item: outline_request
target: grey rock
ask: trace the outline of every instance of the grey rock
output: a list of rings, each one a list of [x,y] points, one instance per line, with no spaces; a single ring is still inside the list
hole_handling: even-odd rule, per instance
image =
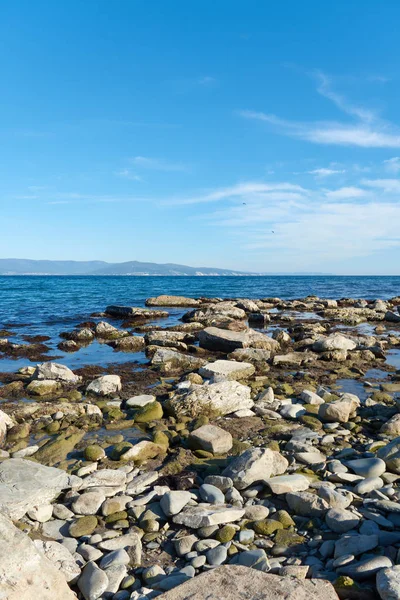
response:
[[[161,499],[160,504],[162,509],[166,516],[172,516],[178,514],[188,503],[191,499],[192,496],[190,492],[178,490],[174,491],[170,491],[164,494]]]
[[[329,528],[333,531],[337,533],[344,533],[358,526],[360,519],[355,515],[351,512],[347,510],[338,508],[332,508],[326,513],[325,517],[325,521]]]
[[[224,494],[216,487],[210,484],[202,484],[199,489],[200,496],[203,501],[212,504],[224,504],[225,500]]]
[[[373,549],[378,546],[379,540],[378,536],[373,534],[374,535],[352,535],[342,536],[335,544],[335,551],[334,556],[337,558],[344,555],[351,554],[358,556],[358,555]]]
[[[185,526],[196,529],[207,526],[223,524],[233,522],[242,518],[245,512],[243,509],[232,507],[228,505],[217,505],[199,504],[201,505],[186,508],[177,515],[173,516],[173,522]]]
[[[84,568],[81,576],[78,581],[78,586],[85,600],[97,600],[106,591],[108,584],[108,578],[105,572],[98,568],[98,566],[93,562],[89,562]]]
[[[357,581],[368,579],[377,573],[382,569],[389,567],[392,567],[392,562],[387,556],[376,556],[376,557],[368,559],[338,568],[337,573],[341,575],[346,575]]]
[[[223,475],[232,479],[236,488],[240,490],[248,487],[256,482],[263,481],[280,474],[284,473],[288,465],[288,461],[278,452],[263,448],[250,448],[244,452],[238,457],[232,461],[228,467],[224,470]]]
[[[377,590],[382,600],[400,600],[400,565],[396,565],[390,568],[381,569],[378,573],[376,578],[376,582]]]
[[[34,543],[39,552],[47,558],[64,576],[68,583],[75,583],[81,574],[81,569],[77,564],[72,555],[66,547],[55,541],[49,541],[35,540]]]
[[[227,550],[224,546],[220,545],[207,551],[206,556],[207,561],[210,565],[217,566],[221,565],[226,561],[227,557]]]
[[[214,454],[225,454],[231,450],[233,443],[232,435],[223,429],[215,425],[207,424],[193,431],[189,436],[189,441],[191,447],[203,449]]]
[[[347,462],[347,466],[356,474],[366,478],[373,478],[381,476],[385,472],[386,468],[386,464],[382,459],[378,458],[367,458],[363,459],[352,460]]]

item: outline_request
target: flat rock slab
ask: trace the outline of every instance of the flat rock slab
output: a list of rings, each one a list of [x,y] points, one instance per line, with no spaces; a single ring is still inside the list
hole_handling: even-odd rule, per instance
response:
[[[173,518],[174,523],[196,529],[203,527],[228,523],[241,519],[245,515],[245,510],[228,505],[219,505],[201,504],[199,505],[187,508],[175,516]]]
[[[18,458],[14,458],[3,461],[0,465],[0,512],[13,520],[18,520],[34,507],[47,504],[55,499],[62,491],[70,486],[70,477],[65,471],[52,467],[48,467],[35,462]]]
[[[27,535],[19,530],[4,516],[0,514],[0,598],[6,600],[73,600],[77,597],[69,588],[63,573],[41,554]]]
[[[159,600],[239,600],[288,600],[339,600],[332,584],[324,580],[300,580],[293,578],[268,574],[257,570],[241,566],[226,565],[202,574],[159,596]]]
[[[255,368],[252,364],[244,362],[239,362],[227,360],[219,360],[207,364],[200,368],[199,372],[203,377],[212,378],[216,381],[227,380],[236,380],[236,381],[249,378],[255,373]]]

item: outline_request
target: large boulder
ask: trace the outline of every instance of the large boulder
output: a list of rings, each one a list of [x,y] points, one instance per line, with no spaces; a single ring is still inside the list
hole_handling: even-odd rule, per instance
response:
[[[61,469],[48,467],[31,461],[18,458],[11,458],[0,463],[0,512],[13,520],[18,520],[34,507],[45,505],[52,501],[65,489],[71,486],[71,476]]]
[[[231,462],[223,472],[223,476],[231,478],[236,488],[240,490],[248,487],[254,483],[266,481],[272,477],[283,474],[286,470],[289,464],[286,458],[282,456],[279,452],[266,448],[249,448]]]
[[[38,364],[33,375],[32,379],[37,380],[51,380],[58,381],[63,383],[72,384],[76,384],[80,382],[80,377],[74,374],[73,371],[64,365],[58,363],[52,362],[42,362],[44,363]]]
[[[200,301],[195,299],[182,296],[164,295],[160,295],[160,296],[148,298],[146,301],[146,306],[162,306],[173,307],[177,306],[190,307],[196,307],[200,305]]]
[[[379,595],[382,600],[400,600],[400,565],[396,565],[389,568],[381,569],[378,573],[376,579],[376,584]]]
[[[276,352],[279,348],[279,343],[271,338],[259,332],[249,329],[237,332],[215,327],[207,327],[198,334],[200,347],[211,350],[229,353],[241,348],[257,348]]]
[[[189,580],[159,596],[159,600],[215,600],[274,600],[334,600],[339,600],[332,584],[322,579],[302,580],[290,577],[281,577],[243,566],[235,565],[225,565],[209,571]],[[389,600],[388,596],[383,600]]]
[[[38,550],[28,536],[15,527],[4,515],[0,514],[0,598],[7,600],[73,600],[77,598],[69,588],[63,573]]]
[[[316,352],[323,352],[337,350],[354,350],[357,346],[356,342],[349,338],[341,334],[336,333],[324,338],[325,337],[320,338],[313,343],[312,349]]]
[[[210,416],[223,416],[237,411],[243,409],[248,409],[252,407],[254,403],[250,396],[250,388],[235,381],[222,381],[220,382],[206,385],[199,385],[195,384],[190,387],[188,392],[184,394],[177,394],[169,400],[169,407],[176,416],[186,416],[195,417],[201,414],[207,414]]]

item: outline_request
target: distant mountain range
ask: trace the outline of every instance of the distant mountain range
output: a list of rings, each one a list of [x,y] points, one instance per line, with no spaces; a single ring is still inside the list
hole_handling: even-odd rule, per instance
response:
[[[120,263],[109,263],[102,261],[62,261],[19,259],[0,259],[0,275],[61,275],[65,276],[72,275],[111,276],[235,276],[287,275],[325,275],[321,273],[253,273],[206,267],[193,267],[171,263],[161,264],[147,262],[131,261]]]
[[[141,276],[183,276],[187,275],[196,276],[232,276],[249,275],[251,273],[206,267],[196,268],[183,265],[169,263],[165,264],[159,264],[147,262],[132,261],[120,263],[109,263],[102,261],[61,261],[18,259],[0,259],[0,275],[81,275],[104,276],[122,275]]]

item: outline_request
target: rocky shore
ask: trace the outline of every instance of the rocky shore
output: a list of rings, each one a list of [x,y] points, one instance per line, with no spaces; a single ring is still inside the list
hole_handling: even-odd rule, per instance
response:
[[[89,365],[73,370],[50,358],[46,339],[11,342],[12,332],[0,331],[0,357],[24,357],[36,362],[13,373],[0,373],[0,597],[6,599],[99,599],[128,600],[203,598],[323,598],[400,600],[400,297],[371,301],[351,299],[329,300],[312,297],[288,301],[273,297],[254,300],[161,296],[147,299],[146,308],[112,305],[59,335],[58,349],[71,354],[92,343],[103,343],[127,355],[128,361],[109,366]],[[179,320],[169,323],[170,310],[180,309]]]

